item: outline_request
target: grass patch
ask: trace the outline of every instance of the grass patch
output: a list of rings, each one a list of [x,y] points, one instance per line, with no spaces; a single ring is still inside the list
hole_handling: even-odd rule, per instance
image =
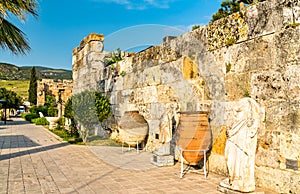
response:
[[[66,141],[71,144],[81,145],[85,145],[83,141],[82,142],[82,138],[78,137],[73,137],[75,136],[70,135],[69,131],[68,131],[64,129],[55,129],[53,130],[49,130],[53,133],[60,137],[65,141]]]
[[[121,144],[115,141],[108,138],[102,138],[98,136],[90,136],[92,137],[88,137],[86,145],[93,146],[109,146],[120,147],[121,145]]]
[[[0,80],[0,88],[7,88],[5,89],[13,91],[15,92],[24,99],[28,99],[28,95],[29,83],[31,81],[27,80],[21,80],[23,81],[15,80]]]

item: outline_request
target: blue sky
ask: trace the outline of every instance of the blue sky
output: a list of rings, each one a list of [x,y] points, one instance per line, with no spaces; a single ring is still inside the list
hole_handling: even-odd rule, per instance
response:
[[[15,18],[10,19],[13,23],[26,33],[32,49],[26,56],[17,56],[13,55],[8,51],[0,50],[0,62],[12,63],[18,66],[25,66],[29,65],[44,66],[54,68],[72,69],[72,50],[79,45],[80,41],[90,33],[99,33],[105,35],[104,49],[110,51],[120,48],[124,50],[129,49],[133,47],[147,45],[156,45],[161,43],[163,37],[167,35],[179,35],[191,29],[191,26],[195,24],[204,25],[208,23],[212,14],[216,12],[220,6],[220,0],[39,0],[38,20],[32,17],[28,17],[26,23],[21,23]]]

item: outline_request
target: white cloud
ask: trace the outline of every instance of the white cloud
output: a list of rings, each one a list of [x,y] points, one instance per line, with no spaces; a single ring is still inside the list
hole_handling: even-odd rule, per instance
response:
[[[118,4],[123,5],[127,8],[125,9],[131,9],[142,10],[150,8],[156,8],[165,9],[169,8],[169,4],[178,0],[92,0],[96,2],[109,3],[114,3]]]

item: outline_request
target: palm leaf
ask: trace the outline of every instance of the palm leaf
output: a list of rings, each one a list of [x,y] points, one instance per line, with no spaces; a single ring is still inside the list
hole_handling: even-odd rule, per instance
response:
[[[2,21],[2,25],[0,22],[0,45],[3,49],[7,49],[11,50],[13,54],[17,54],[19,53],[25,55],[30,49],[30,47],[24,33],[18,28],[2,17],[0,15],[0,21]]]
[[[10,12],[21,20],[24,20],[26,14],[30,14],[36,17],[37,15],[36,9],[38,8],[37,4],[35,0],[0,0],[0,14],[1,14],[6,17],[8,16],[7,12]]]

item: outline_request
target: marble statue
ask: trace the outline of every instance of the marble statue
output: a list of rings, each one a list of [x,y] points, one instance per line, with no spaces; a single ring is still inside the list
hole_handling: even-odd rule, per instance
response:
[[[161,155],[170,155],[171,153],[171,141],[173,136],[172,132],[174,123],[176,123],[176,119],[178,119],[178,114],[177,116],[178,108],[179,108],[177,104],[167,104],[166,109],[160,120],[159,128],[160,128],[159,138],[160,144],[156,151],[156,154]]]
[[[256,101],[250,98],[244,98],[237,102],[237,105],[233,107],[233,122],[228,127],[226,132],[227,138],[225,149],[225,158],[227,165],[229,176],[229,178],[227,178],[220,183],[220,186],[233,190],[244,192],[251,192],[255,190],[255,181],[254,174],[255,160],[255,156],[257,141],[257,132],[259,127],[260,121],[259,110],[259,106]]]
[[[172,139],[172,132],[174,120],[178,120],[178,116],[177,113],[179,108],[177,104],[167,104],[166,109],[160,120],[160,126],[159,124],[160,130],[160,141],[162,144],[169,143]]]

